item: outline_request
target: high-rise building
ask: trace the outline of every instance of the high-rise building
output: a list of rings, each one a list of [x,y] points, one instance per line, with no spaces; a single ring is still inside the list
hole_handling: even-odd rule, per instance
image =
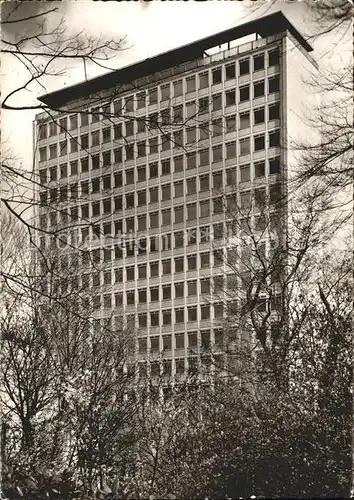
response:
[[[145,358],[151,354],[151,371],[156,374],[163,366],[164,374],[183,373],[200,360],[203,347],[209,346],[217,353],[222,343],[221,322],[225,313],[224,303],[214,285],[226,273],[224,257],[228,249],[227,229],[229,220],[228,202],[248,211],[249,219],[256,229],[258,204],[261,198],[272,216],[272,201],[286,191],[292,163],[296,159],[289,143],[305,128],[300,124],[299,111],[306,98],[303,90],[302,74],[316,65],[309,53],[313,49],[282,13],[277,12],[107,74],[43,96],[40,100],[56,112],[36,116],[36,155],[40,186],[38,190],[40,227],[49,229],[65,224],[70,226],[71,248],[76,245],[88,251],[80,254],[79,265],[92,297],[97,318],[119,318],[123,309],[125,317],[138,331],[137,354],[144,372]],[[286,208],[274,213],[273,224],[279,226],[285,222],[282,237],[286,237]],[[271,244],[269,234],[264,235],[264,249],[268,252]],[[40,247],[45,248],[50,237],[43,232]],[[162,351],[164,355],[163,365],[152,358]],[[223,354],[220,348],[219,361],[223,363]]]

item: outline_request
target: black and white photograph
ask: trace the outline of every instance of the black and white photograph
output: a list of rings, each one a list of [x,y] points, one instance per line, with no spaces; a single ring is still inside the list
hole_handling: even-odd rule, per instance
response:
[[[1,272],[1,500],[217,500],[286,498],[354,498],[353,124],[353,0],[117,1],[74,0],[12,1],[1,2],[1,179],[0,244]]]

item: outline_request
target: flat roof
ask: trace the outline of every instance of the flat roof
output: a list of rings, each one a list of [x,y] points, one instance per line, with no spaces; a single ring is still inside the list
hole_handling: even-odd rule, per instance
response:
[[[59,108],[72,101],[113,87],[118,84],[124,84],[184,63],[202,58],[205,51],[211,48],[248,35],[255,33],[264,38],[288,30],[307,52],[311,52],[313,48],[290,22],[282,12],[278,11],[274,13],[204,38],[158,55],[85,81],[58,90],[39,97],[39,101],[53,108]]]

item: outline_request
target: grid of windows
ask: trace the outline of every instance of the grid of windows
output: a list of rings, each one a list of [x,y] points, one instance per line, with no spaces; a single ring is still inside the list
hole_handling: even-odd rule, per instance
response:
[[[214,248],[215,244],[223,245],[226,241],[230,208],[252,209],[252,224],[256,225],[255,215],[261,203],[273,210],[281,196],[277,175],[283,170],[278,149],[281,145],[280,119],[281,79],[276,67],[280,60],[279,49],[269,49],[240,59],[216,64],[211,68],[198,71],[118,99],[113,103],[68,116],[53,123],[42,123],[38,129],[40,180],[44,187],[40,197],[41,204],[66,202],[74,197],[80,202],[60,218],[53,210],[41,217],[43,225],[81,218],[94,222],[94,226],[79,229],[82,240],[93,234],[100,236],[100,248],[92,248],[80,258],[81,265],[89,267],[94,261],[97,271],[91,281],[104,288],[92,299],[96,308],[108,309],[126,307],[132,312],[140,304],[135,323],[142,328],[168,328],[177,332],[173,335],[154,336],[139,339],[138,353],[193,349],[207,349],[212,345],[222,345],[220,330],[199,330],[199,322],[214,322],[223,318],[224,310],[213,289],[224,264],[223,252]],[[175,371],[180,374],[195,361],[175,360]],[[171,365],[155,366],[154,370],[171,371]],[[115,240],[124,234],[124,246]],[[211,303],[202,303],[201,297],[208,297]],[[172,119],[174,128],[167,127]],[[71,135],[62,135],[67,129]],[[100,262],[103,270],[100,278]]]

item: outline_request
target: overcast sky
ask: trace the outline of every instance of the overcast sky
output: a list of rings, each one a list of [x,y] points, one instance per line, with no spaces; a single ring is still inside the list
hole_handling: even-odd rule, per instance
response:
[[[306,34],[311,32],[310,17],[305,6],[301,1],[293,2],[278,1],[274,3],[270,2],[224,1],[194,2],[165,2],[155,1],[145,4],[138,2],[98,2],[78,0],[66,2],[24,2],[24,14],[29,15],[39,9],[56,6],[59,8],[58,16],[63,16],[70,32],[75,33],[83,29],[86,35],[96,37],[101,35],[114,38],[126,38],[125,51],[119,52],[115,58],[109,62],[110,67],[118,68],[203,37],[248,21],[252,18],[268,14],[281,9],[299,31]],[[32,168],[32,122],[35,113],[31,111],[2,111],[2,139],[26,168]],[[21,84],[24,76],[22,68],[12,59],[3,57],[1,75],[3,96]],[[342,50],[332,51],[333,47],[344,41],[337,34],[313,41],[315,50],[313,54],[316,58],[322,57],[328,63],[332,59],[337,63]],[[83,67],[71,68],[67,75],[46,80],[46,87],[48,91],[56,90],[66,85],[72,85],[84,79]],[[43,89],[37,89],[30,93],[23,93],[16,102],[24,104],[35,103],[38,95],[43,94]],[[33,27],[28,22],[21,25],[21,36]],[[89,76],[94,76],[103,71],[91,67]],[[5,31],[4,36],[12,37],[14,33]],[[252,4],[253,10],[249,8]]]

